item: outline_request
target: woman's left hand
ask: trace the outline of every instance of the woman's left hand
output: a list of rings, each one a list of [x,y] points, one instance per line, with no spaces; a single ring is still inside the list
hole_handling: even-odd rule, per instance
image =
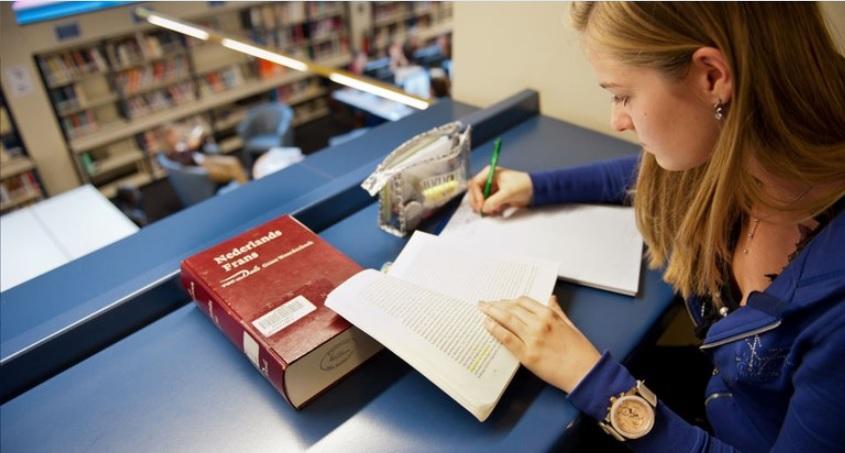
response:
[[[488,318],[485,323],[487,330],[501,343],[527,368],[543,380],[566,392],[571,392],[600,359],[600,353],[592,344],[572,323],[559,307],[556,298],[552,295],[547,306],[527,297],[521,297],[515,300],[491,302],[481,302],[478,307]]]

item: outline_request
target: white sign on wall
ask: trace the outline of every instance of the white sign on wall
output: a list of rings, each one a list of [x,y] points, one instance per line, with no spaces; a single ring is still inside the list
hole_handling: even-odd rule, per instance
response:
[[[10,89],[11,96],[20,97],[30,94],[33,90],[31,73],[27,67],[23,65],[15,65],[5,68],[5,73],[7,84]]]

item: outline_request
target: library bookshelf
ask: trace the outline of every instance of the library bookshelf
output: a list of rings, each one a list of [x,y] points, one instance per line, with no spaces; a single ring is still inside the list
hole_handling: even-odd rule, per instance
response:
[[[175,123],[202,120],[223,152],[235,152],[242,146],[235,129],[251,106],[271,100],[287,103],[294,109],[294,127],[328,115],[327,89],[318,77],[266,63],[213,44],[206,43],[165,30],[142,27],[138,30],[35,55],[36,63],[78,174],[83,182],[95,185],[107,197],[112,198],[120,186],[139,187],[166,176],[156,163],[155,154],[161,151],[163,128]],[[335,67],[346,66],[351,60],[349,41],[348,6],[345,2],[279,2],[235,7],[189,20],[227,34],[240,35],[260,44]]]
[[[41,200],[44,196],[44,192],[36,166],[28,156],[26,150],[16,129],[15,124],[6,106],[4,97],[0,93],[0,213],[5,213]]]
[[[403,43],[411,33],[415,33],[422,45],[441,35],[451,33],[453,9],[452,2],[420,1],[413,2],[393,1],[380,1],[372,3],[371,12],[371,26],[368,38],[368,48],[370,56],[377,56],[386,55],[388,47],[394,42]]]

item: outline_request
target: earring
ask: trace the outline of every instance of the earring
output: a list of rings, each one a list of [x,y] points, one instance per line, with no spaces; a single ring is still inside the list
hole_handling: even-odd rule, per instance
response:
[[[715,104],[714,105],[715,115],[714,115],[717,120],[720,121],[724,118],[726,106],[722,103],[721,99],[717,99],[717,103]]]

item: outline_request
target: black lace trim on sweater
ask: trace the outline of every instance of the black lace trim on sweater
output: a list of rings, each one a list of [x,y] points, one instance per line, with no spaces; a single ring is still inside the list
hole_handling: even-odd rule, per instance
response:
[[[789,255],[787,263],[785,267],[789,265],[796,256],[815,238],[817,234],[825,228],[829,222],[845,209],[845,197],[842,197],[828,209],[813,218],[819,225],[814,229],[799,224],[801,238],[796,245],[796,249]],[[742,293],[729,267],[726,262],[723,271],[728,277],[720,290],[719,296],[723,305],[731,312],[738,308],[742,298]],[[704,338],[711,325],[723,317],[716,309],[711,296],[703,296],[698,299],[701,304],[701,312],[702,324],[696,328],[696,335],[700,338]],[[734,249],[738,241],[742,223],[737,222],[732,231],[731,238],[729,244],[730,248]],[[765,274],[771,281],[778,277],[779,273]]]

